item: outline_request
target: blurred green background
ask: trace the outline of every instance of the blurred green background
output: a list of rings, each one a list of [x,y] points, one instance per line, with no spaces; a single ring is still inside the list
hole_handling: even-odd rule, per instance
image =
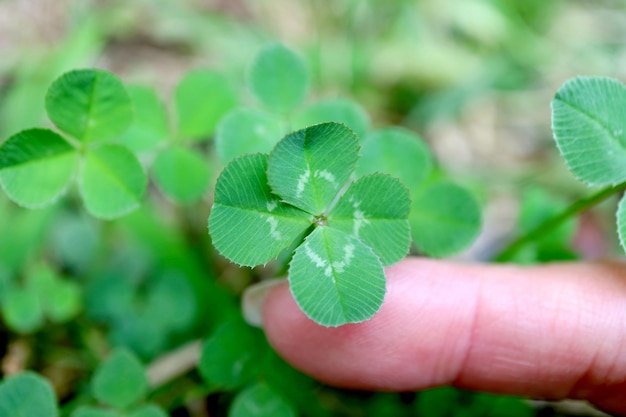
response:
[[[375,128],[395,124],[415,130],[428,142],[442,167],[478,192],[485,208],[483,233],[474,246],[459,258],[488,260],[516,225],[522,192],[535,183],[564,201],[585,194],[558,157],[550,132],[550,101],[561,83],[575,75],[601,75],[626,80],[626,3],[619,0],[412,0],[133,0],[0,0],[0,142],[17,131],[34,126],[51,126],[44,113],[44,97],[49,84],[66,70],[87,67],[107,68],[126,82],[155,86],[162,98],[168,98],[184,72],[194,68],[215,68],[231,79],[244,103],[252,100],[244,87],[247,66],[259,49],[268,42],[279,41],[302,54],[310,64],[313,97],[350,97],[365,106]],[[244,287],[261,276],[272,276],[274,270],[243,271],[215,257],[205,229],[211,199],[182,208],[152,193],[142,210],[116,222],[99,222],[87,216],[72,195],[50,209],[31,211],[19,209],[0,195],[0,294],[17,282],[25,287],[50,275],[74,284],[78,301],[68,301],[70,322],[33,313],[38,307],[23,301],[9,325],[3,324],[0,339],[3,375],[25,368],[35,369],[50,379],[67,411],[80,400],[85,379],[112,345],[130,346],[147,364],[169,350],[211,334],[222,323],[238,317],[238,296]],[[292,376],[283,363],[285,380],[300,381],[311,392],[299,400],[317,402],[303,415],[396,416],[528,416],[537,413],[521,401],[447,389],[421,394],[380,394],[343,392],[320,386],[300,375]],[[225,415],[234,392],[205,385],[193,369],[153,392],[153,398],[176,416]],[[600,209],[592,221],[601,230],[611,230]],[[541,415],[559,415],[558,406],[542,405]]]

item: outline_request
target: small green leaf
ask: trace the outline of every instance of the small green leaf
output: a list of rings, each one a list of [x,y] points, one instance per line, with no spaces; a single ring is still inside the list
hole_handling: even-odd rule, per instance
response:
[[[358,163],[357,174],[363,175],[375,172],[383,172],[398,178],[412,190],[418,189],[432,171],[432,159],[428,146],[414,133],[401,128],[392,127],[379,130],[365,137],[362,141],[361,158]]]
[[[56,417],[59,415],[56,398],[52,388],[47,380],[37,374],[30,372],[25,372],[0,381],[0,416],[13,417]]]
[[[79,186],[87,209],[93,216],[104,219],[111,219],[122,216],[136,209],[140,206],[147,180],[144,171],[136,157],[125,147],[118,145],[104,145],[87,152],[80,175]]]
[[[74,317],[79,313],[82,306],[82,299],[80,286],[73,282],[65,280],[58,280],[55,284],[44,307],[47,315],[52,322],[59,323],[66,322]]]
[[[89,406],[81,406],[72,411],[71,417],[123,417],[115,411],[111,410],[107,410]]]
[[[199,370],[203,378],[208,382],[221,387],[232,388],[240,387],[252,381],[260,365],[262,351],[258,349],[263,345],[263,335],[259,330],[240,322],[228,322],[218,328],[214,334],[204,342],[199,366]]]
[[[566,82],[558,91],[552,103],[552,127],[557,145],[569,168],[577,178],[590,185],[613,185],[626,181],[626,109],[626,88],[617,80],[599,77],[578,77]]]
[[[230,112],[220,120],[216,133],[216,151],[222,162],[226,163],[234,158],[247,153],[269,153],[276,144],[286,133],[286,125],[277,115],[257,110],[244,108],[239,108]]]
[[[290,266],[289,275],[290,287],[296,301],[304,313],[313,320],[325,326],[339,326],[344,324],[361,322],[369,319],[377,312],[382,304],[385,292],[385,280],[382,263],[370,248],[351,235],[329,227],[317,227],[296,251]]]
[[[0,184],[10,198],[17,203],[28,208],[38,208],[51,204],[64,193],[76,169],[78,159],[75,149],[59,135],[49,129],[29,129],[12,136],[0,145]]]
[[[328,225],[351,234],[360,239],[378,255],[384,265],[390,265],[402,259],[408,252],[411,240],[408,218],[410,207],[409,191],[396,179],[383,174],[373,174],[361,178],[351,185],[328,216]]]
[[[307,67],[303,59],[285,46],[278,44],[271,44],[260,51],[252,64],[249,75],[250,88],[259,101],[265,105],[268,109],[279,112],[285,112],[289,111],[302,102],[306,95],[309,87],[309,79]]]
[[[167,330],[171,329],[178,330],[186,328],[193,322],[197,309],[196,299],[188,278],[177,271],[172,271],[166,270],[159,274],[153,282],[151,282],[146,299],[146,316]]]
[[[224,76],[216,72],[208,70],[194,70],[189,72],[182,78],[175,91],[175,98],[179,129],[180,133],[184,138],[200,140],[209,138],[214,132],[218,122],[224,114],[236,106],[237,100],[235,90]]]
[[[82,300],[80,288],[76,283],[63,279],[57,275],[55,271],[45,265],[41,265],[31,270],[27,277],[27,288],[38,296],[43,310],[47,317],[53,321],[58,323],[67,321],[78,313],[80,309]]]
[[[132,121],[133,115],[131,100],[121,81],[111,73],[97,69],[83,69],[65,73],[50,86],[46,98],[46,110],[53,123],[62,131],[82,141],[102,140],[111,139],[121,134],[128,128]]]
[[[197,152],[180,146],[173,145],[161,151],[153,163],[152,170],[155,182],[161,191],[169,197],[182,204],[189,204],[201,198],[205,193],[209,185],[210,175],[209,167],[204,157]]]
[[[115,142],[125,145],[135,152],[141,152],[154,150],[158,144],[168,138],[169,134],[168,125],[168,118],[165,107],[157,95],[156,91],[149,87],[134,85],[127,88],[129,94],[133,105],[134,113],[134,117],[133,122],[130,126]]]
[[[44,322],[44,316],[43,307],[37,293],[31,290],[12,286],[11,285],[3,296],[2,311],[6,322],[9,327],[20,333],[31,333],[40,328]]]
[[[140,312],[131,310],[131,315],[125,318],[120,322],[116,322],[109,334],[110,344],[118,346],[125,346],[132,350],[143,357],[153,359],[167,348],[168,336],[168,332],[164,330],[161,324],[154,321]]]
[[[278,197],[272,194],[267,182],[267,156],[259,154],[242,156],[234,160],[226,167],[218,179],[215,189],[215,201],[209,219],[209,230],[215,248],[224,256],[233,262],[246,266],[254,266],[266,263],[276,257],[310,226],[311,218],[301,211],[282,203]]]
[[[130,413],[128,417],[170,417],[163,409],[158,406],[154,404],[147,404]]]
[[[228,417],[296,417],[296,411],[280,396],[265,384],[259,383],[239,393],[235,398],[228,413]]]
[[[294,117],[294,125],[297,129],[325,122],[335,122],[342,123],[349,127],[359,137],[363,137],[368,131],[370,127],[370,121],[367,112],[357,103],[352,100],[341,98],[331,98],[318,101],[308,106]]]
[[[293,132],[280,141],[270,155],[268,165],[268,179],[272,190],[286,202],[315,215],[319,215],[329,208],[339,192],[346,183],[354,170],[358,156],[359,145],[358,140],[352,131],[344,125],[336,123],[324,123]]]
[[[107,360],[100,364],[93,377],[92,383],[93,393],[95,398],[103,403],[117,408],[124,409],[142,399],[147,392],[148,384],[144,369],[141,363],[134,354],[127,350],[122,348],[117,348],[110,356]]]
[[[80,276],[82,271],[85,271],[93,265],[94,258],[97,254],[98,245],[105,241],[100,237],[100,223],[87,214],[83,211],[60,213],[55,216],[52,230],[46,233],[50,236],[49,247],[51,254],[57,263],[63,265],[76,272]],[[80,245],[75,244],[80,241]]]
[[[409,219],[414,240],[419,249],[431,256],[441,257],[453,254],[467,247],[478,235],[481,225],[481,216],[480,209],[476,200],[466,189],[455,184],[444,182],[440,182],[431,185],[423,190],[412,202]]]

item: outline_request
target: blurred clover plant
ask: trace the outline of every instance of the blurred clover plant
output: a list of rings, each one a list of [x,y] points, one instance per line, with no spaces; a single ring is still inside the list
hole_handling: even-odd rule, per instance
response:
[[[36,128],[24,130],[12,136],[0,145],[0,184],[8,196],[15,202],[27,208],[36,208],[50,205],[64,193],[73,179],[77,178],[79,189],[86,208],[93,216],[104,219],[112,219],[130,212],[139,207],[147,182],[146,176],[136,156],[126,147],[111,142],[130,126],[133,115],[131,100],[123,84],[111,73],[96,69],[70,71],[56,80],[49,89],[46,98],[46,109],[50,119],[66,137],[50,129]]]

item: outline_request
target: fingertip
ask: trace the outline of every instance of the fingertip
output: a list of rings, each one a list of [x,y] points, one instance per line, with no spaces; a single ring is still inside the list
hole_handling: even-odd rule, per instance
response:
[[[291,364],[321,381],[338,386],[366,389],[397,390],[424,388],[449,381],[458,371],[467,342],[467,329],[471,325],[473,302],[478,285],[476,281],[453,282],[444,278],[452,272],[443,264],[423,259],[408,259],[386,269],[387,291],[381,310],[369,321],[332,328],[321,326],[306,317],[298,307],[287,286],[274,287],[266,300],[263,317],[264,327],[270,344]],[[414,362],[407,367],[407,358]]]

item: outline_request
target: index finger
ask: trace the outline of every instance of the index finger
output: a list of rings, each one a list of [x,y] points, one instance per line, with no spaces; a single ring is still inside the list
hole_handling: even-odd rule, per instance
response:
[[[450,384],[470,389],[545,398],[585,398],[612,412],[626,413],[626,273],[624,265],[616,263],[576,263],[531,267],[492,265],[467,265],[413,258],[387,269],[387,294],[381,310],[368,322],[333,328],[319,326],[304,316],[295,303],[286,285],[271,291],[265,304],[263,322],[270,343],[293,365],[320,380],[333,385],[352,388],[403,391]]]

